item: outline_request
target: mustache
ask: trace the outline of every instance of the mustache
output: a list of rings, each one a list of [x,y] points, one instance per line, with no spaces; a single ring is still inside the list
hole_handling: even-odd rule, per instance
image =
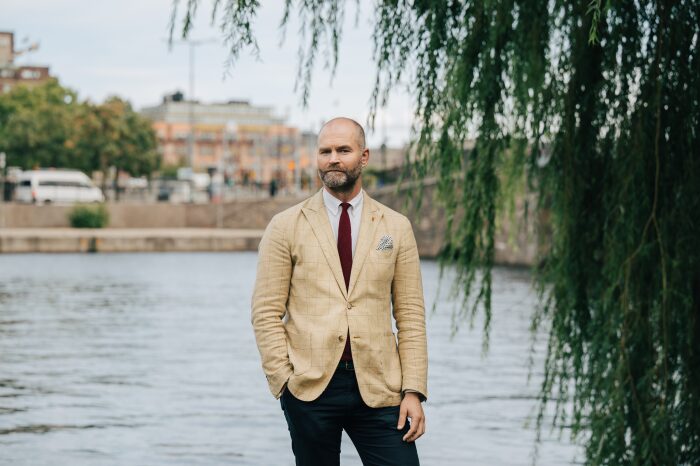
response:
[[[340,167],[332,167],[322,171],[324,172],[322,173],[329,173],[327,172],[337,171],[345,173],[347,173],[347,170],[343,169]]]

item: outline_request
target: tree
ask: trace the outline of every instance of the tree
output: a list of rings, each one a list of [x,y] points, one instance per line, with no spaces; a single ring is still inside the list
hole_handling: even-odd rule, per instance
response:
[[[372,109],[385,103],[391,88],[404,83],[415,97],[417,163],[413,167],[413,177],[438,176],[438,198],[444,203],[449,227],[441,263],[455,266],[467,315],[481,304],[489,322],[495,221],[517,185],[537,193],[536,214],[547,213],[552,237],[534,274],[542,302],[534,317],[533,326],[547,325],[550,330],[540,408],[554,402],[559,425],[570,424],[574,435],[586,446],[586,464],[681,465],[700,464],[700,155],[700,46],[700,6],[697,1],[543,1],[377,0],[374,12],[374,34],[377,75]],[[299,66],[303,100],[308,95],[310,71],[318,48],[329,44],[333,69],[342,31],[345,3],[338,0],[287,0],[283,23],[296,10],[307,34]],[[219,18],[233,59],[246,47],[256,47],[251,27],[259,2],[251,0],[215,0],[213,19]],[[199,1],[189,0],[184,13],[183,36],[188,34]],[[475,139],[474,150],[464,150],[469,139]],[[179,18],[176,6],[172,15],[173,29]]]
[[[133,111],[129,103],[116,97],[110,98],[98,106],[88,101],[79,102],[75,92],[62,86],[54,79],[45,84],[31,88],[23,86],[16,87],[10,93],[0,96],[0,150],[8,153],[8,164],[27,169],[42,167],[73,168],[88,172],[102,171],[104,175],[109,167],[114,166],[119,171],[125,171],[135,176],[148,175],[159,166],[156,135],[149,121]]]
[[[18,85],[7,94],[0,96],[0,150],[5,151],[8,157],[8,165],[29,169],[41,166],[52,166],[56,167],[78,165],[83,163],[77,160],[70,142],[74,135],[73,121],[78,108],[77,95],[71,90],[60,86],[56,80],[51,80],[46,84],[32,88]]]
[[[76,124],[78,129],[76,147],[83,154],[83,158],[90,161],[91,169],[102,171],[105,182],[107,170],[111,167],[116,168],[115,191],[117,194],[116,183],[120,172],[125,171],[134,176],[149,175],[159,167],[160,159],[156,149],[157,145],[156,137],[149,121],[134,111],[129,103],[117,97],[111,97],[102,104],[96,105],[87,102],[82,105]]]

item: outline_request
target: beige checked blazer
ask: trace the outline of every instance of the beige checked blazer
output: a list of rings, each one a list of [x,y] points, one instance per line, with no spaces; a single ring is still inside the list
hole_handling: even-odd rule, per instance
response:
[[[400,405],[402,390],[415,390],[427,398],[427,351],[422,283],[417,248],[410,222],[407,218],[374,200],[364,193],[362,217],[348,290],[345,285],[336,243],[320,190],[308,199],[274,216],[266,229],[260,244],[256,280],[253,294],[251,319],[265,374],[272,394],[278,399],[285,384],[294,396],[305,401],[313,401],[324,391],[338,365],[349,329],[353,359],[360,392],[365,403],[373,408]],[[392,332],[392,313],[396,323],[397,335]]]

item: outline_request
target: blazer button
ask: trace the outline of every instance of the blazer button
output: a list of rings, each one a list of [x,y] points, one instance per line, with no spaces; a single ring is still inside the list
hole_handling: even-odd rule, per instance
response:
[[[352,307],[352,305],[349,301],[347,304],[347,308],[349,311]]]
[[[344,336],[343,335],[339,335],[338,337],[339,341],[343,341],[344,340]]]

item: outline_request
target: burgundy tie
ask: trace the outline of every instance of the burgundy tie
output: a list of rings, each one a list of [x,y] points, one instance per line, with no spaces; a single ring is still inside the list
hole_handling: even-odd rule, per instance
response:
[[[348,210],[350,203],[340,203],[343,210],[340,217],[338,235],[338,243],[337,245],[343,273],[347,290],[349,286],[350,275],[352,266],[352,246],[351,225]]]
[[[338,233],[338,241],[337,246],[347,291],[349,287],[350,276],[352,267],[352,244],[351,225],[348,210],[350,204],[345,202],[340,204],[343,209],[340,217]],[[345,361],[352,360],[351,350],[349,340],[349,330],[345,346],[341,360]]]

